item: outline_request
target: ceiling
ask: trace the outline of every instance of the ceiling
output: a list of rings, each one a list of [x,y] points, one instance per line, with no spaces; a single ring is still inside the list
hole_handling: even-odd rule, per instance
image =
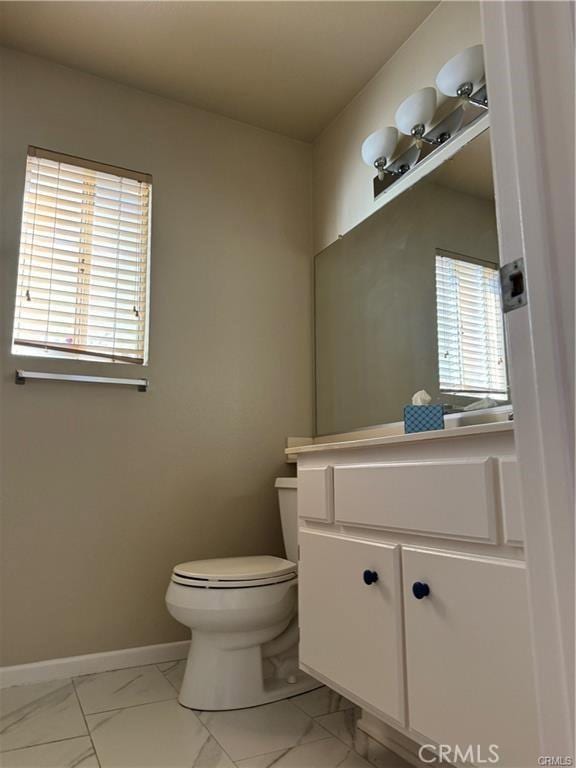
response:
[[[0,2],[0,43],[106,78],[305,141],[313,141],[432,11],[438,3],[407,0],[400,2],[202,2],[106,2]]]

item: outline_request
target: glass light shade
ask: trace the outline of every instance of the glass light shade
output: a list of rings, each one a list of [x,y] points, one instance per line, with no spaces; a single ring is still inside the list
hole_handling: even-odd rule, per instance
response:
[[[478,88],[484,77],[483,46],[479,44],[468,48],[462,51],[449,60],[442,68],[436,77],[436,85],[439,91],[447,96],[458,97],[458,89],[465,83],[472,82],[474,92]]]
[[[433,87],[425,87],[405,99],[396,111],[395,120],[398,129],[404,134],[411,135],[414,127],[418,125],[428,126],[432,122],[436,109],[437,100],[436,91]]]
[[[421,154],[421,147],[416,143],[414,143],[392,163],[388,166],[388,170],[392,172],[401,174],[414,167],[419,159]]]
[[[362,160],[369,166],[374,167],[374,163],[380,158],[385,158],[388,162],[398,143],[398,130],[394,127],[386,127],[369,135],[362,144]]]

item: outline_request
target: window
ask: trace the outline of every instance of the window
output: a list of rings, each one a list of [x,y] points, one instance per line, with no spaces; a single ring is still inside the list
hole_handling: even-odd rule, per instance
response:
[[[30,147],[28,151],[19,258],[12,352],[18,354],[142,364],[147,362],[151,186],[150,176]]]
[[[501,400],[508,400],[508,393],[503,322],[498,269],[490,263],[437,253],[436,258],[436,283],[438,344],[440,391],[464,396],[477,397],[489,396]]]

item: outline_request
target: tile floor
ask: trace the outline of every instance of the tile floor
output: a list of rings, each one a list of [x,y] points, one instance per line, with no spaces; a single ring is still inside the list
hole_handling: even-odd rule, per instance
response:
[[[0,765],[4,768],[273,768],[410,768],[407,764],[355,728],[359,712],[352,703],[325,687],[290,699],[251,709],[217,713],[188,711],[177,703],[177,692],[182,679],[185,661],[178,661],[5,689],[0,692]]]

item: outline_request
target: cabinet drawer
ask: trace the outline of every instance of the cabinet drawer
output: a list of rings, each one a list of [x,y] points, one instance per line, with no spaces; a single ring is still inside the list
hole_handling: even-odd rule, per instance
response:
[[[326,522],[333,522],[334,517],[333,504],[333,469],[330,465],[322,467],[298,469],[298,489],[297,500],[299,517]]]
[[[404,723],[402,628],[399,547],[337,537],[321,533],[299,531],[300,556],[299,579],[300,660],[304,665],[347,690],[397,722]],[[364,579],[364,571],[377,573],[377,581],[368,585]]]
[[[475,540],[496,541],[494,473],[493,459],[487,457],[463,460],[448,460],[425,462],[352,465],[334,467],[334,501],[336,522]]]
[[[504,538],[506,543],[514,545],[522,545],[524,540],[523,521],[523,513],[518,465],[515,457],[506,457],[499,460],[500,472],[500,485],[502,505]]]
[[[525,565],[519,562],[404,548],[402,554],[403,569],[409,726],[433,742],[454,745],[480,745],[486,754],[490,744],[498,745],[501,766],[535,766],[538,754],[536,700],[532,669]],[[429,596],[422,597],[422,589],[415,588],[421,599],[414,597],[413,585],[419,583],[429,585]]]

